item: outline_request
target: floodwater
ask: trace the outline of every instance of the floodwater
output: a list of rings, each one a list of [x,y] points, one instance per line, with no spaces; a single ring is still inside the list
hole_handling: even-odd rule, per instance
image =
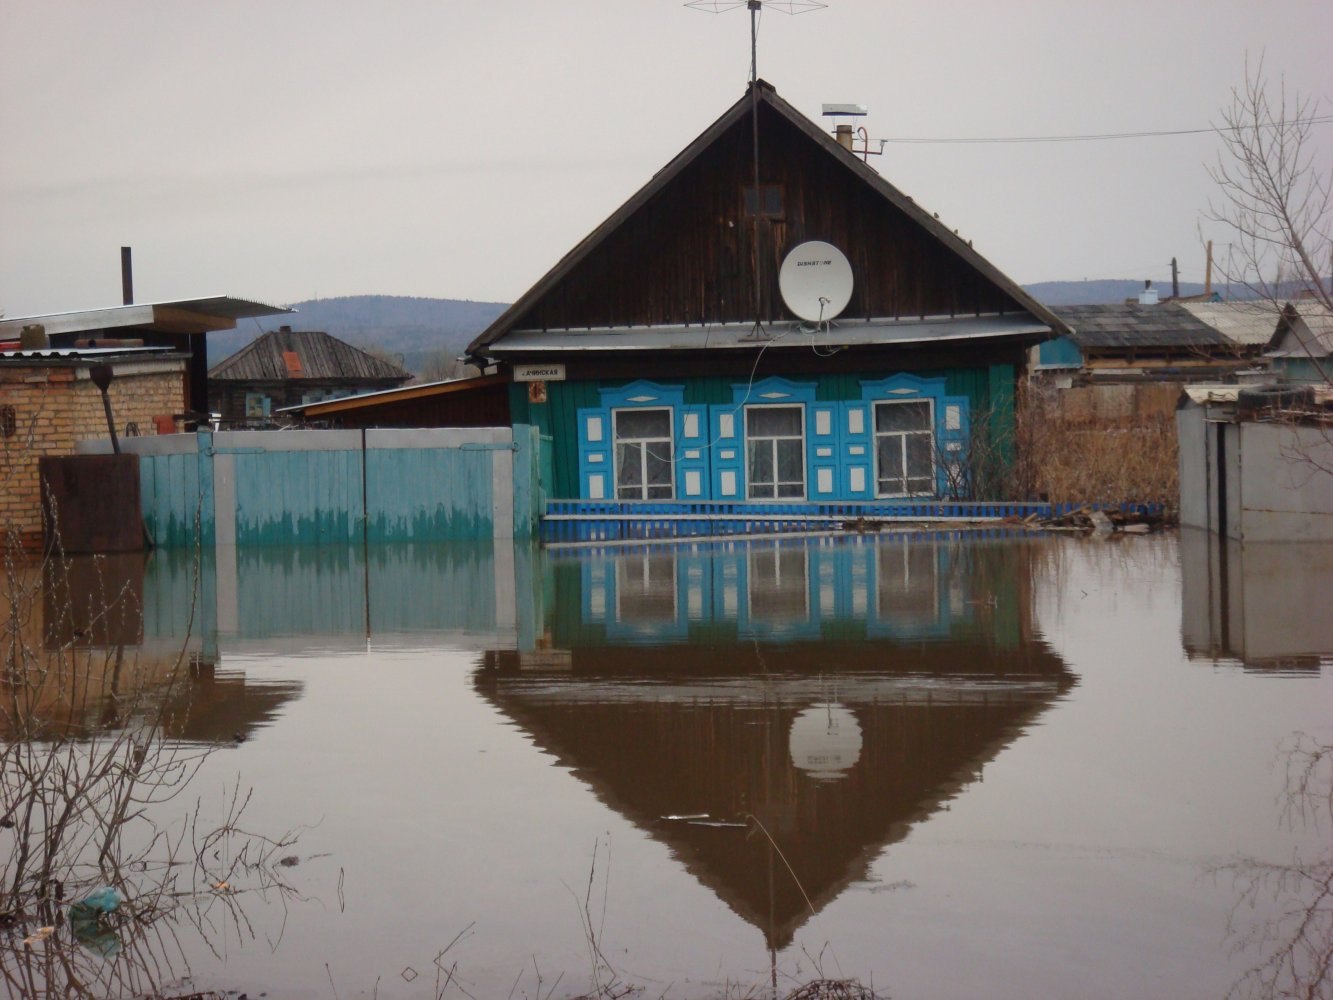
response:
[[[229,914],[171,928],[178,945],[157,971],[177,991],[212,989],[275,997],[559,997],[632,985],[651,997],[773,996],[816,978],[855,978],[892,998],[1261,996],[1302,985],[1326,997],[1330,897],[1297,873],[1330,874],[1329,799],[1301,800],[1287,784],[1291,750],[1333,746],[1333,546],[1231,546],[1192,532],[1133,537],[993,537],[943,532],[933,536],[854,536],[541,551],[499,545],[331,550],[223,550],[205,559],[197,593],[190,558],[165,552],[115,570],[142,601],[143,617],[114,641],[148,659],[186,645],[192,682],[171,736],[216,748],[193,782],[190,800],[159,807],[218,815],[233,787],[252,788],[243,827],[269,836],[298,831],[281,873],[288,890],[237,883]]]

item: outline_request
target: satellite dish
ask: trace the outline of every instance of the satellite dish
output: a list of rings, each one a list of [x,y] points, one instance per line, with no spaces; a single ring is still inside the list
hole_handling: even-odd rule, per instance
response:
[[[853,288],[853,279],[850,265],[845,255],[836,247],[823,241],[809,241],[796,246],[786,257],[779,272],[779,287],[783,300],[791,312],[801,319],[812,322],[826,322],[840,315],[850,300]]]

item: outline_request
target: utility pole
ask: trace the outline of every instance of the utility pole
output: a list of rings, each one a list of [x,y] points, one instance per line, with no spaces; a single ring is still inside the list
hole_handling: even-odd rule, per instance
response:
[[[1171,261],[1172,281],[1172,299],[1178,299],[1180,295],[1179,288],[1179,281],[1177,260],[1174,256]]]

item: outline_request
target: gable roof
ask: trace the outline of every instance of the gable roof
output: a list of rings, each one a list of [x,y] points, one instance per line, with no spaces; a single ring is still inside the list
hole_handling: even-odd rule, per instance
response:
[[[1296,302],[1287,304],[1283,309],[1275,330],[1264,353],[1267,357],[1284,358],[1326,358],[1333,355],[1333,312],[1323,305],[1312,302]]]
[[[376,357],[322,331],[295,331],[285,327],[266,333],[211,369],[208,374],[210,380],[257,382],[281,382],[296,378],[306,381],[338,380],[355,382],[406,381],[412,375],[399,366]]]
[[[1174,302],[1150,305],[1128,304],[1079,305],[1056,307],[1054,311],[1071,329],[1070,339],[1083,348],[1096,350],[1137,349],[1147,348],[1230,349],[1235,346],[1227,337]]]
[[[734,128],[766,108],[795,129],[849,174],[853,182],[875,193],[948,254],[976,274],[1015,306],[1014,313],[1025,311],[1035,322],[1013,332],[1029,334],[1050,331],[1060,335],[1068,332],[1063,321],[973,249],[971,245],[887,181],[872,168],[778,96],[772,85],[760,79],[740,99],[608,218],[564,256],[558,263],[468,346],[467,353],[475,357],[485,356],[487,349],[523,326],[522,321],[615,234]],[[718,319],[701,315],[694,323],[686,322],[684,327],[669,325],[659,329],[707,328]],[[958,311],[964,324],[973,317],[968,309]],[[868,316],[856,319],[856,325],[876,318]],[[899,326],[898,316],[887,321]],[[625,346],[657,346],[650,343]],[[705,346],[720,346],[710,340]]]

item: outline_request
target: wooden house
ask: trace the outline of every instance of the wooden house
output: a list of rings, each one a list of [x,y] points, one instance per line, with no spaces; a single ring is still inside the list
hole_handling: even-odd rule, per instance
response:
[[[1003,440],[1011,427],[1016,383],[1026,370],[1026,350],[1043,339],[1068,332],[1064,323],[974,250],[971,245],[777,95],[771,84],[760,81],[555,266],[467,348],[473,359],[511,371],[511,419],[536,425],[552,442],[548,497],[585,500],[850,502],[945,495],[974,434]],[[835,319],[799,319],[784,301],[778,272],[792,250],[810,240],[832,244],[848,261],[853,285],[846,306]]]
[[[1276,327],[1265,348],[1264,354],[1277,373],[1289,382],[1308,383],[1328,386],[1333,372],[1333,312],[1325,306],[1309,301],[1299,301],[1286,304],[1279,316]]]
[[[234,427],[269,425],[280,408],[397,387],[412,377],[410,372],[321,331],[295,331],[288,325],[266,333],[208,371],[210,410],[221,415],[223,425]]]

